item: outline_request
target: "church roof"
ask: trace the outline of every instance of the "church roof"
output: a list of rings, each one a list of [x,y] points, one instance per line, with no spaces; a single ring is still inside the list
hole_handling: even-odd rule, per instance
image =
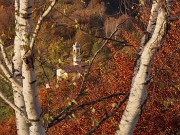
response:
[[[89,65],[89,63],[82,62],[78,62],[78,65],[72,66],[62,66],[61,69],[65,71],[67,73],[78,73],[83,74],[85,69],[87,69]]]

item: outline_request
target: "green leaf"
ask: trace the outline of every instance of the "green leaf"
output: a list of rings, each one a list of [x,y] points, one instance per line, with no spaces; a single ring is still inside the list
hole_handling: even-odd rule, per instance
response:
[[[77,102],[73,99],[72,98],[71,102],[77,105]]]
[[[164,104],[165,109],[169,109],[168,108],[170,104],[170,102],[168,101],[164,101],[163,106]]]
[[[47,96],[47,100],[50,101],[51,99],[52,94],[48,94]]]
[[[67,106],[71,106],[72,104],[72,102],[70,100],[67,104]]]
[[[84,96],[89,96],[89,95],[88,91],[86,91],[82,94],[84,94]]]
[[[92,125],[93,126],[97,126],[99,123],[96,119],[92,118],[91,117]]]
[[[46,121],[50,122],[51,119],[52,121],[52,116],[49,115],[51,114],[46,113],[43,118],[45,122]]]
[[[75,22],[74,26],[77,30],[79,28],[79,24],[77,20],[75,18]]]

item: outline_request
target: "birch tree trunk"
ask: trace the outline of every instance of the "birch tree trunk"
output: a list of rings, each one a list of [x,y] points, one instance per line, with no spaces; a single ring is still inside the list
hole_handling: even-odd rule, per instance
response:
[[[19,42],[15,40],[18,40],[16,36],[15,38],[14,47],[15,48],[14,51],[14,56],[13,60],[14,64],[14,75],[17,79],[18,80],[22,83],[22,79],[20,75],[21,73],[21,57],[19,60],[20,54],[19,56],[20,51],[19,53],[20,46]],[[20,116],[22,115],[18,113],[20,112],[16,112],[15,110],[16,120],[17,134],[20,135],[28,135],[29,133],[29,128],[24,118],[24,117]],[[24,98],[22,92],[22,88],[20,92],[17,87],[15,86],[17,85],[12,84],[14,99],[14,104],[26,113],[25,108],[26,110],[25,105]]]
[[[12,63],[8,60],[7,54],[5,52],[3,45],[4,43],[0,35],[0,50],[4,59],[0,59],[0,68],[3,72],[6,77],[4,78],[2,74],[0,77],[11,83],[12,85],[14,97],[14,104],[6,98],[2,92],[0,92],[0,97],[15,110],[16,117],[17,133],[19,135],[45,135],[45,129],[42,124],[40,120],[41,120],[41,109],[38,98],[38,94],[37,89],[35,72],[34,65],[34,53],[33,49],[35,40],[39,31],[43,20],[50,12],[55,5],[58,0],[53,0],[49,6],[40,17],[37,24],[33,32],[32,9],[34,5],[34,0],[15,0],[15,31],[16,33],[14,41],[14,54],[13,58]]]
[[[30,49],[30,41],[32,33],[32,8],[34,4],[34,0],[21,0],[19,6],[20,4],[19,11],[19,31],[21,35],[18,37],[21,37],[20,54],[22,62],[22,68],[23,88],[23,93],[26,109],[27,114],[28,118],[31,122],[31,124],[29,128],[30,135],[43,135],[45,134],[45,130],[40,120],[41,108],[38,99],[38,94],[36,84],[36,80],[34,68],[34,57],[33,50]]]
[[[14,76],[18,81],[22,83],[22,74],[21,70],[22,66],[22,62],[20,52],[20,46],[22,43],[20,38],[19,27],[19,9],[20,5],[19,0],[15,0],[15,19],[16,35],[14,41],[14,49],[13,64],[12,71]],[[20,113],[15,111],[16,118],[16,122],[17,134],[20,135],[28,135],[29,133],[29,128],[24,118],[25,117],[22,117]],[[26,113],[25,108],[26,110],[25,105],[24,98],[22,93],[22,89],[19,91],[15,84],[12,83],[13,92],[14,98],[14,103],[15,105]]]
[[[166,14],[167,14],[165,10],[161,5],[160,0],[154,0],[153,3],[151,11],[151,15],[149,23],[147,28],[147,32],[144,36],[141,41],[141,47],[140,56],[136,63],[136,67],[135,67],[132,81],[129,99],[127,105],[120,122],[119,126],[119,130],[115,131],[117,135],[129,135],[133,134],[134,129],[142,112],[147,99],[147,90],[148,84],[150,81],[150,69],[152,61],[157,51],[161,46],[162,41],[164,36],[166,32],[166,27],[167,23],[166,18]]]

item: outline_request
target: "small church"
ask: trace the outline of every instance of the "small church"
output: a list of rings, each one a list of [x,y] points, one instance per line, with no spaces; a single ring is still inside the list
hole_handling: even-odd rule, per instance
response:
[[[73,79],[73,81],[79,79],[82,74],[83,76],[84,71],[88,68],[89,63],[82,62],[80,56],[81,51],[80,48],[80,44],[77,43],[77,42],[72,46],[73,50],[73,64],[71,65],[66,66],[62,66],[62,67],[56,70],[57,80],[65,79],[68,78],[68,77],[70,74],[73,75],[72,81]]]

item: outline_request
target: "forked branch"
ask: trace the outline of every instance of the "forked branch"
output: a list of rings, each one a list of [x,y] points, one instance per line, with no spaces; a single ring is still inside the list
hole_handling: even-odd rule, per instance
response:
[[[93,63],[96,57],[104,47],[105,47],[109,40],[110,39],[114,36],[119,29],[119,26],[125,23],[127,20],[124,21],[116,26],[116,30],[115,28],[114,32],[111,33],[111,34],[105,41],[101,46],[95,53],[91,60],[91,62],[90,62],[86,73],[84,74],[82,83],[80,89],[79,95],[77,96],[75,100],[78,100],[81,96],[82,94],[83,96],[83,91],[86,79],[87,78],[89,74]]]
[[[23,112],[25,111],[23,111],[19,108],[13,103],[9,100],[8,99],[0,90],[0,96],[3,100],[5,103],[6,103],[17,112],[24,117],[27,123],[31,123],[30,122],[27,117],[27,115]]]
[[[110,36],[111,37],[108,37],[98,50],[96,52],[91,60],[91,62],[89,64],[87,71],[83,77],[83,79],[82,83],[80,87],[79,93],[75,99],[73,100],[77,101],[84,95],[83,91],[85,83],[86,80],[89,74],[93,63],[96,57],[99,53],[105,46],[108,42],[110,38],[111,39],[114,35],[119,29],[119,26],[123,24],[126,20],[125,21],[117,25],[116,29],[114,31]],[[74,104],[73,102],[70,106],[64,108],[62,112],[60,113],[55,117],[54,118],[49,126],[50,127],[51,127],[53,123],[54,126],[54,122],[56,124],[57,123],[58,123],[72,112],[73,109],[72,108]],[[55,122],[53,121],[57,121]]]
[[[110,99],[114,97],[116,97],[124,95],[125,95],[126,97],[127,93],[115,93],[101,98],[99,98],[95,100],[83,103],[73,108],[68,109],[70,108],[68,108],[63,110],[64,111],[55,117],[53,119],[48,125],[48,129],[49,128],[56,124],[60,122],[68,116],[77,111],[87,106],[96,104],[97,103],[101,102],[105,100]]]
[[[102,123],[117,112],[118,110],[127,99],[129,96],[129,91],[125,96],[117,105],[110,113],[103,116],[96,126],[94,126],[91,130],[86,133],[86,135],[90,135],[99,128]]]
[[[10,64],[9,59],[8,61],[7,54],[6,54],[3,46],[3,42],[0,36],[0,45],[2,54],[4,58],[4,61],[2,60],[0,56],[0,68],[3,72],[6,77],[7,77],[10,82],[15,84],[18,88],[20,91],[22,89],[22,85],[13,75],[10,69],[11,69],[10,66],[11,68]],[[5,61],[5,63],[3,62]]]
[[[5,64],[1,58],[0,59],[0,68],[3,72],[6,77],[7,77],[10,82],[15,84],[19,90],[22,90],[22,85],[13,75]]]

